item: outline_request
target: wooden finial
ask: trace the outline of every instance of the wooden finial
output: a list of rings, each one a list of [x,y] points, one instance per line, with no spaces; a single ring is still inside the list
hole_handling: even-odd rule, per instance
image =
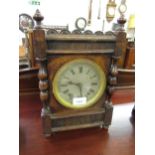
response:
[[[36,24],[35,28],[41,28],[41,23],[44,18],[41,14],[39,10],[40,9],[37,9],[33,17],[34,21],[35,19]]]
[[[120,26],[119,31],[125,31],[124,28],[124,24],[126,23],[126,19],[124,18],[119,17],[121,18],[117,19],[117,22]]]

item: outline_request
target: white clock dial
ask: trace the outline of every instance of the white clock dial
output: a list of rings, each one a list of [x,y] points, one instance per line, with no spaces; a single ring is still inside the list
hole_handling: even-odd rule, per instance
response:
[[[101,69],[98,65],[91,61],[86,59],[79,59],[71,62],[63,66],[60,70],[56,76],[54,80],[54,84],[55,90],[54,88],[55,95],[58,100],[66,105],[71,105],[69,106],[74,107],[74,104],[75,98],[81,103],[82,101],[82,104],[76,104],[75,108],[76,107],[84,107],[92,104],[96,102],[102,94],[105,88],[105,76]]]
[[[97,92],[97,91],[99,87],[99,78],[95,70],[87,65],[88,64],[80,64],[73,66],[63,74],[62,75],[59,81],[59,89],[63,98],[65,98],[67,101],[72,102],[73,98],[76,97],[87,97],[88,101],[92,96],[93,98],[94,93]],[[66,95],[67,94],[69,95]]]

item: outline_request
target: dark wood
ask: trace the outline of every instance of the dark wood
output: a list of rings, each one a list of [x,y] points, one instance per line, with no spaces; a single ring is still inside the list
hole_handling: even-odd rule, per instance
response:
[[[19,155],[49,155],[47,154],[55,155],[113,155],[135,155],[135,134],[134,123],[131,117],[131,113],[133,106],[134,108],[134,103],[124,103],[125,102],[132,102],[133,90],[126,90],[124,91],[116,91],[113,95],[112,99],[114,104],[114,112],[113,116],[112,123],[108,131],[103,129],[95,128],[79,130],[75,130],[71,132],[67,131],[56,133],[46,140],[42,134],[42,128],[41,126],[42,122],[40,118],[40,111],[42,107],[41,102],[39,96],[30,95],[32,96],[21,96],[19,99]],[[118,104],[122,103],[124,104]]]
[[[112,100],[114,105],[116,104],[120,104],[121,103],[122,104],[130,102],[134,102],[135,100],[135,89],[119,89],[115,91],[112,96]]]
[[[131,69],[133,69],[135,64],[135,48],[133,47],[128,47],[126,53],[125,59],[124,68]]]
[[[117,84],[117,86],[122,86],[135,85],[135,70],[133,69],[118,69]]]
[[[42,21],[44,18],[39,10],[40,9],[37,9],[33,17],[33,18],[36,22],[35,28],[39,28],[37,29],[41,28],[42,22]]]
[[[82,34],[73,34],[68,31],[61,32],[53,34],[46,34],[42,28],[41,23],[44,17],[41,15],[40,11],[37,10],[34,18],[37,24],[33,32],[33,47],[36,59],[39,64],[39,74],[38,72],[40,94],[40,98],[43,104],[42,112],[41,113],[43,128],[43,132],[46,137],[50,136],[51,132],[83,128],[93,127],[97,126],[106,128],[107,129],[111,123],[113,111],[113,105],[111,99],[115,85],[118,83],[116,79],[118,71],[117,70],[117,62],[121,54],[124,49],[124,42],[126,42],[126,33],[122,31],[116,34],[94,34],[90,31],[86,31]],[[53,93],[53,79],[56,73],[62,65],[70,61],[78,58],[83,58],[91,60],[100,66],[105,74],[107,79],[109,80],[106,85],[107,89],[102,95],[100,99],[94,105],[84,109],[80,110],[75,110],[63,107],[56,99]]]
[[[124,12],[121,12],[120,9],[118,9],[120,14],[120,16],[117,20],[118,25],[119,23],[119,28],[120,29],[116,30],[116,34],[118,30],[118,33],[122,34],[121,35],[119,38],[123,37],[125,39],[120,39],[124,41],[119,41],[119,47],[121,47],[121,52],[122,52],[121,56],[121,60],[120,58],[118,62],[118,67],[121,68],[125,67],[124,66],[125,58],[126,54],[127,44],[126,33],[123,33],[125,31],[124,26],[127,20],[125,18]],[[120,33],[121,31],[122,33]]]
[[[36,67],[37,68],[24,69],[19,71],[19,94],[22,95],[28,93],[30,94],[39,93],[38,82],[39,82],[37,74],[38,74],[38,68]]]
[[[38,74],[39,82],[40,98],[43,104],[43,107],[41,112],[42,124],[43,128],[43,132],[45,136],[49,136],[51,133],[50,127],[51,125],[49,113],[50,113],[50,109],[48,101],[49,97],[49,92],[48,79],[47,62],[46,44],[45,37],[45,33],[41,26],[42,25],[42,21],[44,18],[41,14],[39,10],[36,10],[36,12],[33,18],[36,22],[35,30],[33,30],[33,44],[36,61],[38,62],[39,66],[39,70]]]
[[[124,66],[125,58],[126,54],[127,44],[126,33],[124,33],[123,31],[121,32],[117,35],[118,39],[117,46],[118,48],[116,49],[119,49],[121,54],[121,56],[119,60],[118,59],[118,64],[117,64],[119,68],[123,68]]]
[[[33,68],[37,66],[34,53],[33,44],[33,35],[32,31],[29,31],[28,33],[29,45],[30,59],[31,64],[31,68]]]

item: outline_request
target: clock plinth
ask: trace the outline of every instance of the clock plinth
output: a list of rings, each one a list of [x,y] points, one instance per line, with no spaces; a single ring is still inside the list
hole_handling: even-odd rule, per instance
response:
[[[107,34],[95,33],[83,34],[74,32],[65,34],[60,32],[53,34],[45,34],[44,30],[40,26],[33,31],[33,43],[36,60],[39,62],[40,66],[39,73],[38,72],[39,82],[40,96],[43,106],[41,114],[44,134],[47,138],[54,132],[83,128],[94,127],[102,127],[107,129],[111,123],[113,108],[111,100],[111,96],[114,90],[114,87],[117,82],[117,61],[120,55],[122,45],[125,41],[125,35],[118,34],[113,36],[113,33]],[[124,34],[126,32],[119,32]]]

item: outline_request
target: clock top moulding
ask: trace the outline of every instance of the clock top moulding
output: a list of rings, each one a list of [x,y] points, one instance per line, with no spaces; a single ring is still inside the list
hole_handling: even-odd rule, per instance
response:
[[[107,128],[111,124],[112,114],[112,109],[113,109],[111,101],[111,96],[114,90],[115,90],[115,86],[117,82],[117,75],[118,71],[117,66],[117,61],[119,58],[124,47],[124,42],[126,39],[126,33],[122,29],[116,33],[112,32],[108,32],[104,34],[100,30],[94,33],[88,30],[83,32],[83,33],[75,31],[72,33],[69,31],[63,30],[57,33],[53,33],[47,35],[42,27],[42,20],[45,18],[41,14],[37,9],[33,17],[36,23],[36,25],[33,31],[33,43],[35,56],[36,60],[39,64],[39,69],[38,76],[39,80],[40,98],[43,104],[43,107],[41,113],[43,128],[43,132],[45,137],[49,137],[52,131],[57,131],[55,130],[61,131],[69,129],[76,129],[76,127],[67,127],[59,129],[52,129],[54,123],[51,123],[51,118],[55,119],[56,117],[51,109],[50,100],[51,95],[52,85],[50,85],[49,75],[52,74],[53,70],[51,72],[48,68],[48,59],[53,56],[56,58],[62,56],[73,55],[76,59],[79,55],[83,57],[87,57],[87,55],[91,55],[90,57],[93,59],[98,56],[103,55],[112,55],[110,61],[111,61],[110,68],[107,73],[107,90],[106,88],[107,95],[105,101],[104,107],[107,111],[107,114],[104,115],[104,121],[102,121],[100,126]],[[87,125],[82,125],[79,127],[83,128],[92,126],[92,124]],[[70,115],[63,117],[68,118],[74,115],[71,112]],[[83,115],[88,115],[88,113],[84,111]],[[57,45],[57,41],[60,43]],[[73,42],[74,46],[71,46]],[[60,118],[63,116],[59,116],[59,120]],[[50,32],[55,32],[54,30]],[[49,43],[52,42],[52,44]],[[104,47],[103,45],[104,42]],[[72,59],[67,59],[70,60]],[[98,113],[100,112],[95,112]]]

